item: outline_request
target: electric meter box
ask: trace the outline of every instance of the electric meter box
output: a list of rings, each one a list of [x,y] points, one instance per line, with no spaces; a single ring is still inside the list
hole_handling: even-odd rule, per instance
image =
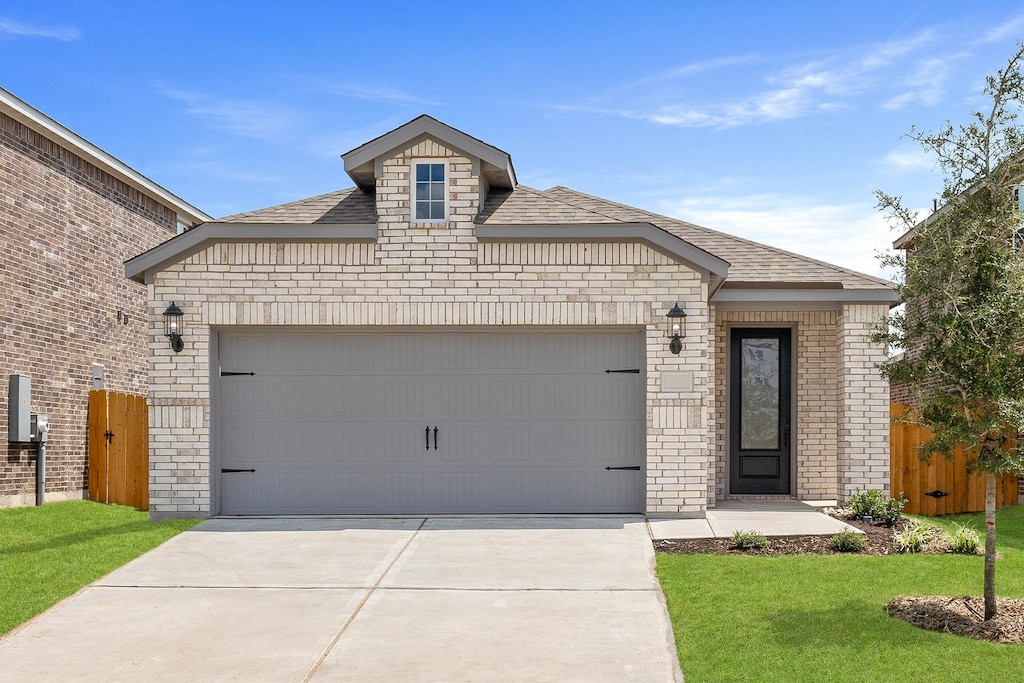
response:
[[[21,375],[10,375],[9,382],[9,415],[8,419],[9,435],[9,442],[28,442],[32,440],[31,423],[31,380],[29,376]]]

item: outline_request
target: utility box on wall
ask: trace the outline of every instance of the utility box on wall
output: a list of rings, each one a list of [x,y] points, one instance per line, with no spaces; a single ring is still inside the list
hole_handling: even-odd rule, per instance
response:
[[[9,415],[8,420],[9,434],[8,438],[9,442],[28,442],[32,440],[31,429],[31,380],[28,375],[10,375],[9,388]]]

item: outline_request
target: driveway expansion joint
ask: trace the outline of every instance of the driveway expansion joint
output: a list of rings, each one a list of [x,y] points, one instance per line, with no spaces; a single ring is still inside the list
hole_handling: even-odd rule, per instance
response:
[[[412,543],[427,522],[425,517],[419,524],[396,555],[362,598],[356,607],[303,679],[303,683],[309,683],[315,675],[338,642],[359,614],[370,598],[376,591],[384,579]]]

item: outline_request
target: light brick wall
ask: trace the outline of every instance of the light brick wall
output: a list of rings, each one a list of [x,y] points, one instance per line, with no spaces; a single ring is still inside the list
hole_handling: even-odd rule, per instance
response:
[[[848,305],[843,307],[837,326],[837,343],[839,351],[839,425],[840,500],[844,500],[858,489],[879,489],[888,492],[890,480],[890,437],[889,386],[876,366],[887,358],[885,349],[869,340],[869,336],[886,317],[888,310],[886,306],[870,305]]]
[[[793,370],[796,379],[793,397],[796,409],[795,437],[793,441],[797,498],[811,500],[836,498],[838,494],[838,462],[839,384],[838,380],[837,313],[832,310],[787,311],[727,311],[715,312],[715,399],[712,419],[716,446],[713,465],[714,495],[720,498],[728,495],[728,366],[729,329],[733,327],[788,327],[792,329]]]
[[[137,394],[146,393],[147,338],[146,288],[124,278],[124,261],[175,235],[176,213],[10,117],[0,114],[0,365],[4,369],[0,384],[0,434],[4,434],[0,472],[0,506],[34,504],[36,445],[6,443],[8,374],[25,374],[32,378],[32,412],[47,414],[53,428],[47,444],[46,501],[84,497],[87,486],[87,409],[93,363],[104,365],[107,389]],[[127,314],[127,325],[118,322],[117,311]]]
[[[210,433],[210,342],[217,329],[237,325],[464,327],[507,325],[632,326],[646,329],[647,383],[647,511],[655,515],[699,515],[706,506],[712,438],[708,431],[711,364],[706,284],[698,273],[643,245],[596,243],[477,243],[474,231],[480,189],[470,161],[434,143],[425,143],[385,161],[377,186],[379,238],[376,244],[225,244],[213,246],[158,274],[152,287],[150,392],[151,414],[151,508],[153,517],[208,515],[211,508]],[[409,225],[409,160],[414,155],[449,159],[450,219],[442,226]],[[162,335],[162,311],[173,299],[185,311],[185,350],[175,355]],[[681,355],[670,354],[664,328],[665,313],[677,301],[687,310],[687,334]],[[693,379],[691,391],[669,392],[661,390],[663,373],[688,372]]]

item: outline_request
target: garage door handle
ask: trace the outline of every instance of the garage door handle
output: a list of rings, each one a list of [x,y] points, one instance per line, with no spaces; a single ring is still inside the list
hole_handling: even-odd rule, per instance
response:
[[[434,435],[434,449],[437,450],[438,446],[438,428],[435,426],[433,431]]]
[[[429,442],[430,440],[430,428],[428,425],[425,429],[425,438],[426,444],[424,449],[429,450],[430,446]]]

